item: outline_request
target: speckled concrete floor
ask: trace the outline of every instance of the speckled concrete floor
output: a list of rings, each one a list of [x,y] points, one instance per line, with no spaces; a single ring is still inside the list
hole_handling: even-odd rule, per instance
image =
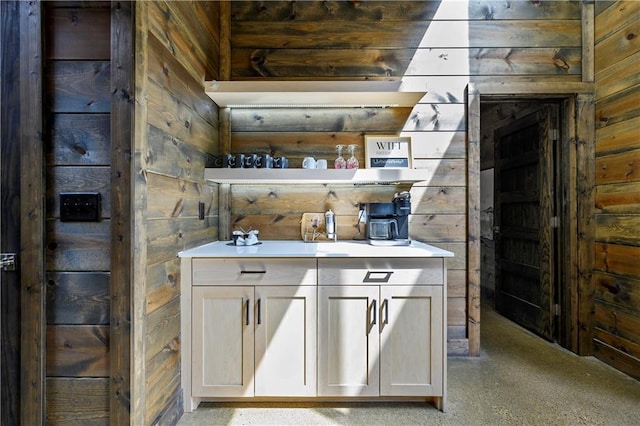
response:
[[[640,425],[640,383],[591,357],[579,357],[526,331],[498,315],[488,306],[483,306],[482,315],[481,358],[448,358],[448,410],[444,413],[437,411],[433,406],[420,403],[290,403],[285,405],[276,403],[245,404],[227,403],[223,404],[203,403],[195,412],[184,414],[178,425],[417,425],[422,424],[439,425]]]

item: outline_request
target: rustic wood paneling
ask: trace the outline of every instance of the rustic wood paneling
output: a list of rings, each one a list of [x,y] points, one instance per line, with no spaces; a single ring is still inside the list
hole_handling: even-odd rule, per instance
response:
[[[134,265],[146,265],[146,245],[147,237],[144,214],[147,202],[146,189],[146,157],[149,108],[147,100],[150,81],[148,75],[150,50],[149,38],[153,37],[149,34],[149,2],[136,2],[132,12],[135,19],[134,48],[137,56],[133,70],[136,105],[134,111],[133,134],[130,139],[132,157],[130,170],[134,169],[138,171],[135,175],[127,174],[124,179],[129,179],[133,190],[128,195],[135,198],[133,213],[133,227],[131,234],[130,256]],[[146,332],[146,300],[147,292],[143,284],[139,284],[132,287],[129,293],[131,308],[131,322],[127,325],[130,333],[141,338],[135,340],[130,348],[130,367],[129,382],[122,383],[130,388],[129,400],[129,424],[143,424],[147,415],[146,396],[146,350],[143,337]],[[137,283],[146,283],[146,268],[132,267],[130,271],[130,280]],[[120,415],[127,416],[126,410],[120,409]],[[127,332],[124,328],[122,337]]]
[[[21,251],[20,232],[21,215],[20,208],[21,172],[20,150],[21,131],[20,64],[20,37],[19,33],[20,23],[20,2],[0,2],[0,53],[1,58],[0,75],[0,124],[0,202],[1,213],[0,228],[0,253],[17,253]],[[21,284],[19,273],[2,274],[2,284],[0,288],[0,324],[2,328],[0,335],[0,359],[2,359],[2,377],[0,384],[0,424],[11,425],[20,423],[20,397],[21,356]]]
[[[414,185],[411,190],[412,214],[465,214],[467,193],[465,187],[452,187],[422,186]]]
[[[46,415],[44,419],[47,424],[67,424],[102,425],[109,424],[109,378],[84,378],[80,379],[58,378],[47,378],[46,383]]]
[[[609,27],[607,36],[597,42],[595,48],[595,64],[596,70],[603,69],[616,62],[618,62],[635,53],[640,49],[640,43],[638,35],[640,32],[640,20],[635,20],[633,15],[621,15],[618,27]],[[600,29],[600,23],[595,26]]]
[[[109,220],[98,222],[61,222],[57,220],[48,220],[46,224],[46,231],[47,245],[46,249],[47,259],[47,270],[52,271],[108,271],[110,267],[110,240],[111,236]]]
[[[176,409],[175,404],[171,401],[176,398],[180,399],[178,393],[180,382],[180,340],[176,338],[166,345],[160,353],[149,362],[148,367],[148,374],[146,380],[147,387],[151,390],[147,398],[153,406],[162,407],[161,413],[153,412],[149,412],[148,416],[153,415],[157,418],[147,418],[146,424],[163,424],[157,417],[164,415],[167,410]],[[179,410],[181,413],[181,407],[177,407]]]
[[[595,258],[594,267],[598,270],[613,273],[624,276],[631,276],[640,277],[640,262],[637,261],[640,259],[640,247],[636,246],[621,245],[615,244],[609,244],[598,242],[595,245]]]
[[[636,357],[629,356],[623,351],[619,349],[620,345],[625,349],[629,346],[629,343],[618,337],[609,335],[596,331],[598,338],[594,340],[594,353],[597,358],[603,361],[634,378],[640,379],[637,366],[638,362]],[[609,342],[613,344],[613,345],[607,343]]]
[[[135,268],[134,279],[139,282],[134,299],[137,326],[135,332],[140,336],[133,348],[134,356],[132,385],[137,391],[132,397],[132,424],[174,424],[182,413],[178,365],[180,324],[179,267],[176,255],[179,251],[217,239],[218,194],[217,186],[203,182],[203,169],[218,152],[218,109],[204,93],[203,80],[218,79],[219,57],[219,2],[161,2],[136,3],[136,99],[135,145],[134,168],[139,171],[135,178],[136,210]],[[199,202],[205,203],[205,221],[198,218]]]
[[[640,72],[636,66],[640,61],[640,50],[618,62],[613,63],[603,69],[597,69],[596,74],[597,84],[595,90],[596,97],[600,99],[629,87],[640,84]]]
[[[289,49],[304,49],[341,48],[362,49],[372,47],[379,48],[413,48],[434,46],[443,47],[457,47],[467,44],[472,47],[560,47],[580,45],[580,20],[561,20],[475,21],[405,21],[381,21],[374,24],[364,21],[346,21],[329,27],[323,26],[319,32],[319,24],[310,23],[305,21],[291,21],[284,27],[281,22],[235,22],[233,26],[232,48],[237,49],[255,47],[277,49],[285,46]],[[269,34],[269,38],[262,38],[264,34]]]
[[[110,154],[111,170],[111,188],[110,267],[110,289],[112,304],[110,308],[111,321],[109,331],[110,340],[109,351],[110,370],[109,375],[109,423],[114,424],[123,424],[132,423],[132,397],[135,366],[131,361],[136,348],[132,344],[132,319],[134,315],[131,306],[134,302],[134,288],[136,288],[132,271],[134,263],[133,254],[134,228],[131,216],[134,200],[132,189],[133,178],[131,174],[132,166],[134,105],[131,99],[135,97],[134,61],[130,52],[134,51],[135,29],[135,12],[130,2],[113,2],[111,10],[111,20],[110,35],[112,60],[114,65],[111,69],[111,150]]]
[[[110,63],[106,61],[51,61],[47,64],[46,85],[46,100],[52,112],[101,113],[109,113],[111,96],[110,77]]]
[[[205,76],[212,78],[217,76],[217,56],[216,43],[212,43],[208,37],[213,37],[206,26],[201,24],[199,20],[195,20],[194,7],[179,7],[180,2],[160,1],[150,3],[147,10],[149,19],[149,30],[162,44],[166,50],[171,52],[187,71],[197,80],[203,81]]]
[[[205,217],[217,216],[217,193],[211,186],[186,180],[173,178],[153,173],[148,173],[148,194],[146,216],[149,219],[153,219],[179,217],[185,217],[198,218],[200,202],[204,203],[204,207]]]
[[[607,97],[601,100],[596,103],[596,126],[599,128],[620,123],[635,118],[640,117],[640,90],[636,87],[631,86]]]
[[[109,166],[80,166],[68,167],[51,167],[48,172],[47,203],[48,218],[60,218],[60,201],[59,194],[62,192],[96,192],[100,193],[101,201],[101,208],[99,214],[100,219],[108,219],[111,215],[110,172]]]
[[[640,228],[640,215],[609,215],[601,214],[596,216],[596,228],[595,235],[596,241],[609,243],[635,245],[640,245],[640,234],[637,232]]]
[[[42,25],[43,19],[40,3],[20,2],[19,14],[20,72],[20,133],[19,137],[21,178],[20,185],[20,247],[21,315],[22,321],[20,343],[21,353],[20,420],[22,424],[43,424],[45,417],[45,304],[46,296],[44,287],[46,268],[44,256],[45,246],[45,189],[43,135],[44,134],[43,95],[44,80],[42,59],[43,55]]]
[[[149,37],[148,77],[175,99],[182,102],[212,126],[217,127],[217,112],[215,106],[201,88],[202,82],[190,75],[170,51],[166,50],[156,37]]]
[[[596,170],[596,184],[599,185],[614,183],[619,183],[640,180],[640,149],[634,149],[621,152],[614,154],[597,157],[595,162]]]
[[[98,114],[84,115],[80,121],[76,114],[51,114],[49,117],[51,129],[51,140],[47,148],[47,162],[51,164],[72,166],[83,165],[110,165],[110,160],[111,137],[110,132],[110,114]]]
[[[595,356],[635,378],[640,378],[640,302],[638,298],[640,271],[638,265],[640,241],[640,212],[638,203],[640,154],[638,142],[640,137],[640,122],[638,104],[640,100],[640,74],[636,65],[640,52],[638,37],[640,26],[638,18],[639,3],[630,1],[616,1],[599,8],[595,19],[596,97],[596,159],[594,273],[595,309],[595,327],[593,345]]]
[[[109,9],[56,8],[50,8],[47,13],[45,25],[46,33],[46,47],[47,59],[70,60],[109,60],[111,56],[110,46],[110,38],[104,35],[110,33],[111,13]]]
[[[180,288],[179,284],[181,275],[180,270],[180,259],[176,257],[173,261],[160,263],[148,267],[146,274],[148,278],[146,312],[150,313],[165,305],[173,299],[180,296]]]
[[[640,181],[627,182],[609,185],[600,185],[596,187],[595,200],[595,204],[597,209],[597,213],[622,214],[633,214],[640,211]]]
[[[47,377],[105,377],[109,375],[109,326],[48,325],[47,330]]]
[[[47,324],[51,325],[58,324],[77,325],[88,324],[105,325],[109,324],[110,310],[110,294],[109,290],[110,276],[107,272],[49,272],[47,276]]]
[[[631,278],[603,273],[595,273],[595,295],[597,299],[632,311],[637,310],[640,305],[640,278]]]

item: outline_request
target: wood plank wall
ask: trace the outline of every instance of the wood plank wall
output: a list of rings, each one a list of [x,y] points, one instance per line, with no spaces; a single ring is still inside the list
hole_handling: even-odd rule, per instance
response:
[[[480,83],[496,81],[533,84],[537,81],[581,82],[581,22],[580,1],[541,2],[378,1],[356,2],[322,1],[297,2],[283,1],[232,1],[231,6],[231,80],[278,80],[330,79],[353,80],[400,78],[407,89],[427,91],[426,95],[415,108],[231,109],[231,152],[264,152],[291,157],[291,167],[299,167],[302,157],[310,155],[331,160],[335,158],[335,145],[355,143],[360,147],[358,154],[362,165],[364,136],[368,134],[400,134],[413,137],[414,167],[425,170],[425,181],[412,188],[413,213],[410,228],[411,237],[455,252],[455,258],[449,262],[449,292],[448,309],[449,353],[479,355],[478,336],[474,336],[473,347],[469,348],[469,332],[479,332],[472,324],[479,324],[479,307],[467,310],[467,297],[480,297],[467,294],[467,238],[478,239],[467,235],[467,166],[465,88],[471,82]],[[339,238],[348,239],[354,236],[358,201],[390,201],[397,188],[393,186],[358,187],[310,186],[233,186],[231,190],[231,227],[258,228],[264,238],[284,239],[299,238],[299,221],[302,211],[322,211],[330,206],[337,213]]]
[[[595,265],[593,276],[595,293],[594,336],[593,343],[595,356],[634,377],[640,380],[640,267],[638,263],[640,256],[640,67],[640,3],[635,1],[618,1],[599,5],[595,21],[596,138],[595,179]]]
[[[203,182],[203,170],[209,158],[218,151],[218,113],[216,105],[204,94],[204,80],[218,78],[218,2],[189,2],[155,1],[151,2],[136,2],[136,89],[135,144],[135,217],[136,225],[134,265],[134,317],[140,319],[134,329],[132,395],[132,424],[174,424],[182,413],[182,398],[180,386],[180,321],[190,321],[180,317],[180,273],[177,253],[182,250],[217,239],[218,219],[218,199],[217,186]],[[199,220],[199,203],[204,203],[205,219]]]
[[[47,275],[46,322],[46,423],[66,423],[107,424],[109,417],[109,348],[110,190],[110,2],[92,2],[82,7],[76,3],[46,3],[44,7],[45,78],[44,83],[45,102],[46,196],[46,263]],[[99,192],[103,198],[99,222],[60,222],[59,192]]]

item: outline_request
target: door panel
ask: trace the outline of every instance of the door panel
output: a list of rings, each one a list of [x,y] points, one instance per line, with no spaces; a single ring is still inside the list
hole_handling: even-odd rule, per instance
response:
[[[553,201],[553,116],[551,107],[542,107],[539,111],[526,116],[496,131],[495,160],[495,216],[496,234],[494,238],[496,243],[496,311],[547,339],[552,339],[553,277],[553,235],[552,231]]]
[[[378,362],[379,334],[377,325],[377,302],[379,290],[377,286],[319,286],[318,339],[318,396],[379,396],[379,367]]]
[[[443,362],[442,343],[443,338],[441,325],[443,289],[437,286],[381,286],[380,333],[381,337],[380,358],[380,394],[384,396],[421,395],[441,395],[443,382],[442,371]]]
[[[316,286],[285,287],[257,286],[255,290],[256,305],[255,336],[255,396],[316,396]]]
[[[228,397],[253,396],[254,392],[253,376],[254,356],[254,322],[252,305],[253,301],[253,287],[193,287],[193,319],[192,384],[193,396],[215,396]]]

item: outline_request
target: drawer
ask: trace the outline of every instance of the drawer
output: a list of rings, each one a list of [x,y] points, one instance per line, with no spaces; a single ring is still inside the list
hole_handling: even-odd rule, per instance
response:
[[[192,282],[193,286],[222,285],[228,286],[237,285],[317,285],[317,262],[315,258],[304,259],[256,258],[193,258],[192,263]]]
[[[444,262],[443,258],[352,258],[326,259],[320,258],[318,262],[318,285],[412,285],[416,284],[431,285],[443,285],[445,279]]]

